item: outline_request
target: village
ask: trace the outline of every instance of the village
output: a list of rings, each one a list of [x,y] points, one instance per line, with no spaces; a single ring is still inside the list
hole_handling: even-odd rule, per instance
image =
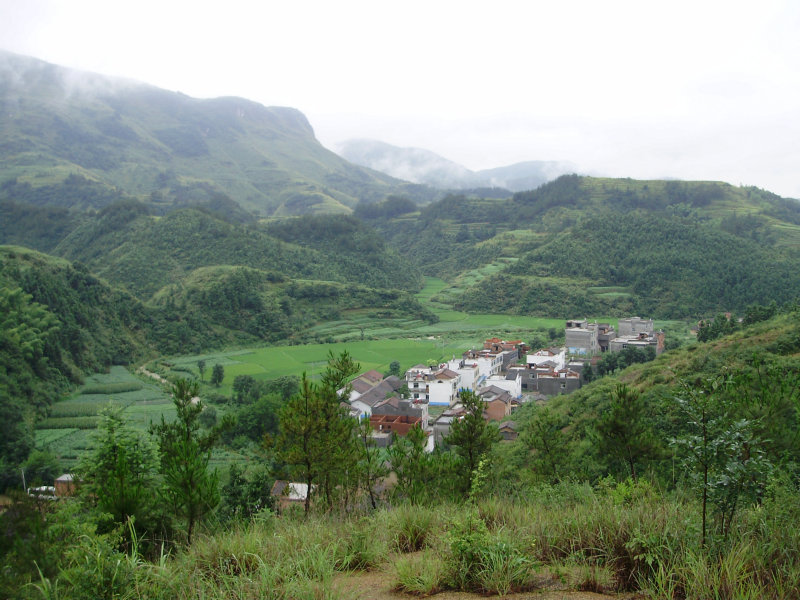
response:
[[[381,448],[391,445],[394,436],[405,436],[412,427],[419,426],[427,433],[427,448],[430,452],[448,436],[451,424],[466,412],[458,400],[465,389],[473,392],[484,402],[484,419],[497,423],[504,440],[513,440],[518,436],[512,413],[524,402],[543,402],[556,395],[572,393],[583,385],[583,369],[603,352],[618,352],[628,348],[654,348],[656,355],[664,351],[664,332],[655,330],[653,320],[632,317],[618,320],[618,332],[610,324],[568,319],[565,325],[565,346],[533,350],[520,340],[506,341],[494,337],[485,341],[482,348],[469,350],[445,363],[430,365],[418,364],[407,370],[403,378],[391,375],[386,377],[374,370],[361,374],[352,381],[349,401],[343,404],[354,418],[369,420],[376,445]]]

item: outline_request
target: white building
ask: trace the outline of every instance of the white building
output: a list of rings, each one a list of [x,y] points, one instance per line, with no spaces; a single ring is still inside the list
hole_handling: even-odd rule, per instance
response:
[[[464,353],[463,358],[466,364],[475,364],[478,368],[478,378],[474,385],[475,388],[480,387],[485,379],[493,375],[497,375],[501,372],[503,365],[503,353],[497,353],[486,350],[471,350]]]
[[[512,398],[519,399],[522,394],[522,377],[518,370],[514,369],[508,371],[508,375],[495,375],[491,376],[485,380],[484,385],[491,386],[501,389],[507,392]]]
[[[563,369],[566,365],[567,360],[566,351],[566,347],[558,348],[541,349],[535,352],[526,354],[526,363],[529,368],[534,368],[549,363],[556,370]]]
[[[441,405],[448,406],[456,402],[461,380],[460,375],[444,366],[435,370],[423,365],[417,365],[406,371],[406,383],[412,398],[416,400],[424,400],[433,405]]]
[[[480,376],[479,368],[476,362],[472,362],[461,359],[453,359],[446,364],[447,368],[459,374],[460,378],[460,389],[475,390],[477,381]]]

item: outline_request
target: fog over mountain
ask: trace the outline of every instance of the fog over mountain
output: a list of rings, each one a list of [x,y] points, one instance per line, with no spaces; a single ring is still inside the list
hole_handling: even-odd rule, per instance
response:
[[[428,150],[417,148],[402,148],[376,140],[354,139],[341,143],[337,150],[340,156],[351,162],[397,178],[442,189],[463,189],[492,187],[503,188],[514,192],[533,189],[564,174],[576,172],[576,166],[566,161],[528,161],[486,170],[474,171]]]
[[[137,82],[71,69],[0,50],[0,161],[3,186],[0,197],[41,205],[56,205],[67,208],[101,208],[122,198],[135,198],[162,212],[173,206],[202,205],[212,209],[262,215],[289,215],[322,212],[348,213],[359,201],[378,201],[391,194],[403,194],[418,200],[430,200],[436,192],[426,195],[424,189],[351,164],[320,144],[307,117],[295,108],[267,106],[243,98],[227,97],[200,99]]]

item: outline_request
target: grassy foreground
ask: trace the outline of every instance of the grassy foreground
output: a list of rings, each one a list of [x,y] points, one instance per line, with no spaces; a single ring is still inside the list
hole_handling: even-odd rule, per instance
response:
[[[134,547],[126,555],[115,550],[112,537],[62,535],[61,544],[74,543],[57,576],[36,581],[26,589],[30,597],[59,598],[94,597],[157,598],[216,598],[333,599],[354,597],[358,590],[341,590],[339,574],[352,571],[382,572],[381,584],[405,595],[426,596],[450,589],[484,595],[506,595],[514,592],[553,589],[609,593],[634,592],[649,598],[797,598],[800,590],[800,532],[795,525],[800,514],[797,492],[775,485],[761,506],[744,509],[727,538],[714,539],[705,549],[699,545],[699,509],[692,501],[674,495],[662,496],[647,484],[624,484],[599,491],[583,484],[536,487],[515,500],[487,497],[474,503],[428,507],[403,505],[355,515],[325,514],[304,518],[298,513],[277,517],[267,511],[252,521],[239,523],[199,537],[193,546],[145,560]]]

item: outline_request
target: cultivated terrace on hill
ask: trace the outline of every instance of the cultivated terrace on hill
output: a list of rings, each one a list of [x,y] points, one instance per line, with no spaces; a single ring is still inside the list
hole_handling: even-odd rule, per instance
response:
[[[444,299],[459,309],[477,312],[490,311],[569,318],[576,314],[645,314],[659,318],[702,317],[729,310],[743,312],[748,305],[786,302],[800,295],[800,275],[795,267],[800,253],[800,202],[784,199],[754,188],[737,188],[723,183],[699,182],[610,180],[571,175],[505,200],[451,196],[414,212],[393,199],[373,206],[357,207],[355,214],[378,228],[397,251],[419,265],[421,272],[449,280],[454,288]]]

